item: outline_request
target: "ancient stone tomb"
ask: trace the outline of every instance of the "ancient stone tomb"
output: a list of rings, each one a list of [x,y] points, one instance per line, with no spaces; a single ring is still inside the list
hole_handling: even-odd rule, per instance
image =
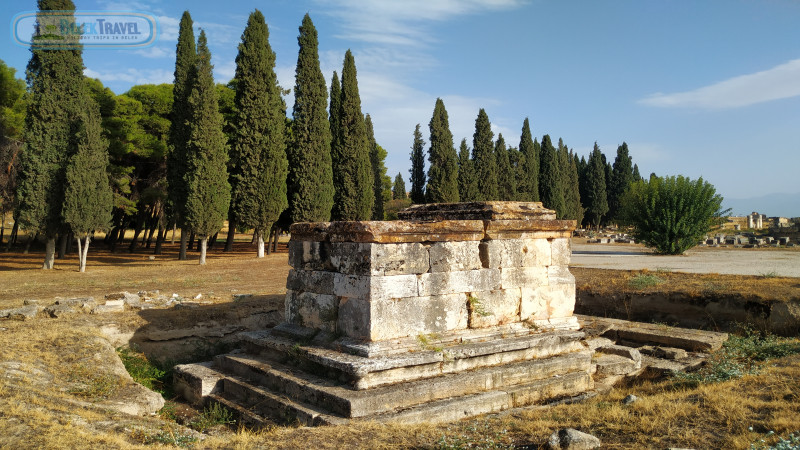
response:
[[[584,335],[574,315],[575,283],[568,269],[573,221],[555,221],[555,214],[538,203],[504,202],[417,205],[402,212],[400,221],[368,222],[297,223],[291,227],[285,322],[270,330],[243,333],[243,350],[218,357],[211,363],[178,367],[176,378],[178,389],[188,399],[216,401],[238,411],[244,421],[257,424],[267,416],[311,425],[341,423],[355,419],[410,422],[451,420],[582,393],[591,387],[591,351],[580,342]]]

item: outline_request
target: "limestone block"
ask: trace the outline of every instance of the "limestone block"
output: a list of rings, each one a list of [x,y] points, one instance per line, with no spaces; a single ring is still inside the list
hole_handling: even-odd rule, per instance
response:
[[[466,329],[468,324],[467,294],[462,293],[454,294],[381,300],[370,303],[372,311],[369,336],[372,341],[422,335]]]
[[[336,331],[341,334],[354,338],[365,339],[369,339],[370,335],[370,303],[369,299],[340,297],[338,307],[338,313]]]
[[[549,287],[546,285],[535,287],[521,287],[521,294],[520,319],[524,321],[545,320],[549,318],[549,311],[546,297],[542,292]]]
[[[556,265],[547,267],[548,275],[548,285],[566,284],[575,285],[575,280],[574,276],[570,273],[567,266],[554,266]]]
[[[480,255],[483,267],[492,268],[501,268],[528,267],[547,266],[551,265],[551,246],[547,239],[503,239],[501,240],[492,240],[482,241],[480,245]]]
[[[575,285],[564,284],[547,286],[543,291],[544,298],[548,305],[548,319],[560,318],[572,316],[575,304]]]
[[[419,295],[424,296],[439,295],[455,293],[497,290],[500,286],[500,269],[481,269],[477,270],[429,273],[418,275],[418,281]]]
[[[370,258],[371,266],[371,274],[376,275],[386,275],[419,274],[428,272],[430,266],[428,248],[420,243],[416,242],[414,243],[384,244],[368,244],[371,248],[371,254]],[[479,264],[474,268],[481,268]]]
[[[459,242],[441,242],[435,243],[429,248],[430,258],[430,272],[447,272],[482,269],[482,265],[480,257],[479,243],[474,241],[461,241]]]
[[[334,285],[335,273],[326,271],[291,269],[287,277],[286,289],[296,291],[307,291],[319,294],[334,294]]]
[[[568,266],[571,258],[571,238],[555,238],[549,243],[551,248],[551,263],[545,265]]]
[[[336,332],[339,299],[335,296],[310,292],[299,292],[288,289],[286,299],[286,321],[292,323],[306,327],[320,329],[332,332]]]
[[[314,270],[331,270],[329,255],[330,244],[325,242],[292,240],[288,243],[289,255],[289,265],[295,269]]]
[[[546,267],[516,267],[512,268],[501,268],[501,289],[520,288],[525,287],[530,288],[534,288],[539,286],[548,284],[548,272]]]
[[[470,305],[470,311],[469,324],[470,328],[482,328],[510,323],[520,322],[520,312],[521,290],[520,288],[487,291],[470,292],[470,297],[468,301]]]
[[[411,297],[418,295],[417,276],[413,274],[403,275],[379,276],[370,276],[348,275],[336,273],[334,276],[334,287],[333,291],[334,295],[343,297],[375,300],[380,299]]]

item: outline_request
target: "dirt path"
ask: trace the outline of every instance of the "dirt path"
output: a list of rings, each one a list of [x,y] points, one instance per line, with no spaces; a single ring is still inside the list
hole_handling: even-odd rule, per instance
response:
[[[800,277],[800,251],[790,250],[766,249],[697,248],[690,250],[684,255],[676,256],[654,255],[646,248],[636,245],[612,244],[583,244],[573,242],[571,266],[580,267],[624,270],[659,269],[691,273],[710,273],[744,275],[766,275],[790,277]]]

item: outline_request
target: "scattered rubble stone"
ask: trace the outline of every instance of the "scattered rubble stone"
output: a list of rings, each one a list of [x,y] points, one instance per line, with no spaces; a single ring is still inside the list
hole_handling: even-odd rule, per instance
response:
[[[601,446],[601,440],[590,434],[579,431],[572,428],[563,428],[552,433],[548,441],[548,447],[553,450],[559,449],[572,450],[576,450],[593,449]]]
[[[628,405],[633,403],[637,401],[638,399],[638,397],[632,394],[628,394],[622,401],[622,402],[624,405]]]
[[[42,308],[36,305],[27,305],[22,307],[2,310],[0,310],[0,318],[7,318],[17,320],[22,320],[33,319],[38,313]]]

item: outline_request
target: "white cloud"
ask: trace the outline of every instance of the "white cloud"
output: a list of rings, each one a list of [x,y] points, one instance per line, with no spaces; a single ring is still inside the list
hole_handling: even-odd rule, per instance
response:
[[[151,84],[172,83],[174,76],[173,71],[162,69],[137,69],[131,68],[124,70],[114,70],[101,72],[86,68],[84,71],[84,75],[91,78],[96,78],[103,82],[104,85],[119,81],[133,85],[146,84]]]
[[[800,96],[800,59],[796,59],[767,70],[750,74],[735,77],[707,86],[690,91],[671,94],[657,93],[640,100],[640,104],[658,107],[684,107],[706,109],[721,109],[736,108],[764,102]]]
[[[157,46],[155,45],[150,47],[136,50],[132,53],[142,56],[146,58],[166,58],[175,59],[175,54],[174,49],[169,49],[162,46]]]

